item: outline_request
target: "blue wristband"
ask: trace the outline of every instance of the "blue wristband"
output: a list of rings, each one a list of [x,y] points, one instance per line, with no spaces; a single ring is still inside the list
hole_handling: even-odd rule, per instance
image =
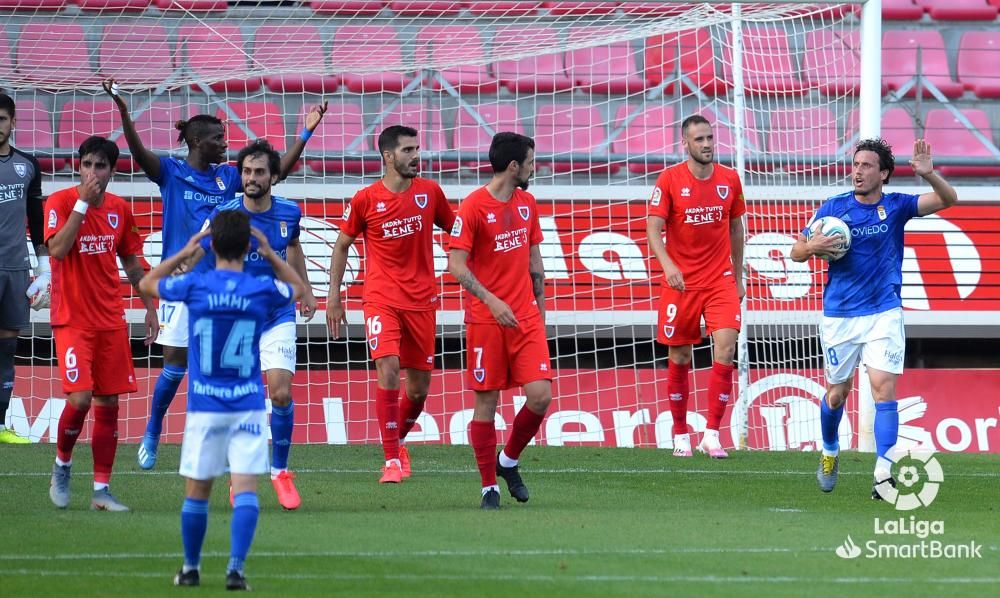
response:
[[[305,143],[306,142],[310,139],[314,132],[309,130],[305,128],[301,132],[300,136],[301,140]]]

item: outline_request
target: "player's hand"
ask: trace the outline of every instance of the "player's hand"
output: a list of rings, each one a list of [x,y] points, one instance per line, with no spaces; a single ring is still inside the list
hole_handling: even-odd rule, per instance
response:
[[[158,336],[159,330],[159,324],[156,309],[147,309],[144,320],[146,330],[144,342],[145,346],[151,346]]]
[[[738,297],[741,302],[742,302],[746,295],[745,285],[742,279],[737,279],[736,281]]]
[[[321,104],[313,106],[309,113],[306,115],[305,124],[305,128],[310,131],[314,131],[321,121],[327,110],[327,101],[325,101]]]
[[[102,190],[96,176],[92,174],[81,175],[80,191],[80,198],[92,207],[96,206],[102,195]]]
[[[347,326],[347,322],[345,310],[342,303],[338,300],[337,301],[329,300],[327,305],[326,314],[326,319],[330,335],[334,339],[340,339],[341,325]]]
[[[268,258],[273,251],[268,242],[267,238],[262,231],[255,227],[251,226],[251,236],[257,240],[258,244],[257,252],[261,257]]]
[[[305,280],[305,292],[300,299],[300,314],[304,317],[306,322],[310,321],[314,317],[317,307],[317,300],[311,289],[311,285]]]
[[[201,248],[201,241],[212,233],[209,228],[205,228],[194,235],[189,239],[182,251],[186,256],[191,257]],[[180,267],[186,270],[188,265],[186,259]]]
[[[494,296],[493,299],[487,304],[493,316],[501,326],[510,327],[517,327],[519,323],[511,309],[505,302]]]
[[[811,254],[818,256],[830,256],[834,257],[843,255],[844,251],[842,246],[843,240],[839,234],[830,236],[824,235],[821,231],[817,230],[808,241],[808,247]]]
[[[931,154],[931,145],[923,139],[918,139],[914,142],[913,155],[910,164],[913,169],[915,174],[919,176],[925,176],[933,172],[933,164]]]
[[[113,78],[109,78],[101,81],[101,83],[104,90],[113,100],[117,105],[122,106],[124,105],[124,99],[119,95],[118,82]]]
[[[681,292],[685,291],[685,284],[683,275],[679,269],[671,263],[664,268],[664,275],[669,286],[673,289]]]
[[[51,302],[51,273],[45,272],[36,277],[26,291],[26,295],[29,299],[31,308],[37,311],[50,306]]]

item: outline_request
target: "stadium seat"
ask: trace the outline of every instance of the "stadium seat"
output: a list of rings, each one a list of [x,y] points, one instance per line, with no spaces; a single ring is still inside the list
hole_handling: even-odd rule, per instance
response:
[[[579,49],[568,52],[565,57],[566,71],[576,85],[593,93],[610,94],[622,94],[642,91],[645,87],[645,80],[639,75],[630,42],[626,39],[599,46]],[[568,38],[571,43],[594,37],[594,27],[579,27],[571,30]],[[601,35],[611,37],[619,33],[624,34],[624,30],[606,29],[601,31]]]
[[[51,153],[56,146],[53,130],[52,120],[53,110],[48,109],[39,99],[17,100],[16,112],[17,126],[13,133],[13,145],[18,148],[32,153],[39,162],[40,169],[45,172],[57,172],[66,167],[67,159],[51,157]]]
[[[311,156],[319,152],[344,153],[353,144],[352,152],[362,153],[368,149],[362,138],[364,127],[361,105],[350,103],[331,102],[326,114],[315,131],[308,147]],[[366,174],[373,175],[381,172],[381,162],[377,160],[364,160],[330,156],[320,159],[310,159],[306,161],[310,169],[318,174],[337,173]],[[296,130],[300,130],[304,126],[305,111],[298,118]]]
[[[896,20],[913,21],[922,19],[924,8],[916,4],[914,0],[882,0],[882,16],[884,20]]]
[[[931,109],[927,114],[926,121],[925,139],[930,143],[935,157],[955,157],[992,158],[997,161],[996,157],[946,108]],[[1000,177],[1000,166],[948,165],[935,164],[935,168],[944,176],[966,177],[981,176]],[[970,121],[972,125],[988,139],[995,144],[996,136],[986,112],[979,109],[965,109],[960,112]]]
[[[459,13],[464,7],[462,2],[439,1],[437,2],[400,0],[402,1],[394,1],[389,3],[389,8],[398,15],[415,16],[453,15]]]
[[[120,11],[143,11],[151,5],[151,0],[73,0],[83,11],[105,11],[109,12]]]
[[[83,27],[79,24],[69,23],[48,23],[30,22],[22,26],[17,45],[17,71],[20,77],[44,87],[51,84],[81,86],[98,86],[98,78],[91,66],[89,58],[90,54]]]
[[[673,105],[656,105],[647,108],[627,124],[624,129],[612,143],[612,153],[626,153],[631,156],[664,155],[675,153],[679,150],[678,138],[679,124],[676,120]],[[642,175],[662,170],[667,164],[666,160],[646,160],[642,162],[632,162],[627,165],[629,172]],[[626,117],[639,107],[622,104],[617,111],[614,121],[616,128],[621,127]]]
[[[196,12],[225,11],[229,3],[225,0],[155,0],[155,4],[160,10],[171,11],[189,11]]]
[[[428,158],[429,152],[449,151],[448,134],[441,124],[441,109],[437,106],[429,106],[416,102],[398,102],[390,109],[390,104],[383,104],[378,114],[365,113],[365,121],[375,125],[370,138],[370,143],[366,149],[378,152],[377,140],[379,135],[386,127],[394,125],[403,125],[415,128],[418,132],[418,141],[421,147],[423,168],[436,171],[458,168],[458,162],[453,160],[443,161],[438,158]],[[375,121],[385,110],[389,111],[376,123]]]
[[[569,2],[559,1],[557,2],[543,2],[542,7],[547,9],[550,14],[559,16],[566,15],[596,15],[611,14],[616,11],[620,3],[616,2]]]
[[[72,100],[63,105],[58,117],[58,147],[67,150],[75,150],[87,138],[92,135],[108,137],[121,128],[120,115],[112,100]],[[143,143],[148,149],[159,152],[170,152],[178,147],[175,123],[184,117],[184,106],[175,102],[155,102],[145,111],[133,113],[136,129]],[[126,157],[118,159],[117,168],[118,172],[137,172],[141,170],[136,162]],[[123,151],[127,151],[127,145],[120,133],[115,141]]]
[[[645,58],[645,77],[650,86],[664,85],[663,92],[667,94],[672,93],[675,80],[679,81],[683,90],[690,93],[696,89],[711,95],[724,95],[731,85],[716,75],[715,60],[710,32],[704,28],[671,33],[652,37],[647,40]],[[678,66],[681,77],[678,79]]]
[[[554,172],[588,171],[596,173],[613,173],[619,171],[619,165],[611,163],[607,156],[607,147],[597,148],[606,141],[607,135],[604,118],[596,107],[588,105],[583,106],[564,104],[546,104],[539,107],[536,114],[534,137],[537,152],[542,158],[536,160],[539,167],[549,167]],[[554,154],[567,160],[559,162],[549,162],[544,156]]]
[[[338,28],[333,37],[331,61],[334,72],[340,72],[342,81],[352,93],[361,93],[386,91],[399,92],[414,79],[404,73],[401,45],[396,35],[396,29],[391,26],[359,26],[349,25]],[[388,69],[381,72],[359,73],[351,71],[371,68]]]
[[[264,138],[279,152],[284,152],[286,148],[286,138],[284,120],[284,115],[280,107],[270,102],[250,102],[228,101],[227,105],[239,119],[243,121],[253,135],[248,135],[223,109],[217,109],[215,116],[225,122],[227,142],[231,150],[238,151],[255,139]]]
[[[779,158],[772,168],[793,172],[843,172],[848,169],[843,156],[837,154],[840,138],[836,116],[828,107],[808,107],[773,111],[770,116],[768,143],[769,156]],[[802,158],[811,159],[817,161],[812,163],[798,160]]]
[[[272,91],[279,93],[296,93],[305,92],[322,94],[335,92],[340,84],[339,76],[319,74],[327,70],[325,62],[326,57],[318,26],[305,24],[293,25],[262,25],[256,30],[253,56],[270,74],[263,76],[264,84]]]
[[[415,52],[417,62],[423,64],[447,64],[465,60],[482,59],[484,64],[447,68],[440,71],[441,76],[460,93],[477,94],[495,94],[499,88],[499,83],[488,71],[484,42],[477,27],[460,25],[448,26],[432,26],[424,26],[418,34]],[[429,81],[434,89],[443,89],[440,80],[432,77]]]
[[[262,85],[259,77],[243,76],[236,78],[227,78],[235,74],[246,74],[249,70],[247,57],[244,51],[246,45],[239,25],[212,24],[182,25],[177,31],[178,47],[178,62],[185,61],[192,74],[206,83],[211,82],[210,86],[214,91],[239,92],[247,93],[257,91]],[[192,89],[200,89],[197,84],[192,84]]]
[[[468,111],[461,107],[457,110],[455,128],[455,150],[459,152],[487,155],[494,133],[502,131],[509,131],[524,134],[524,130],[517,106],[514,102],[498,101],[494,103],[487,103],[470,106],[493,131],[492,133],[482,126]],[[463,165],[485,171],[491,170],[488,159],[467,161],[463,159]]]
[[[822,94],[834,96],[858,93],[860,85],[860,30],[851,30],[844,32],[832,31],[827,28],[807,31],[803,48],[802,71],[803,80],[808,87],[818,89]]]
[[[101,78],[112,77],[125,86],[132,85],[154,87],[165,81],[174,71],[174,57],[167,31],[163,26],[147,21],[115,21],[105,26],[99,49],[99,69]]]
[[[957,72],[959,82],[963,84],[965,88],[972,91],[978,98],[1000,99],[1000,72],[996,69],[1000,61],[1000,32],[994,31],[966,31],[962,35],[958,51]]]
[[[882,81],[891,90],[896,91],[917,74],[917,48],[921,49],[922,70],[925,80],[929,80],[947,97],[952,98],[959,97],[963,92],[963,86],[952,79],[948,68],[948,58],[943,40],[939,30],[889,30],[884,33],[882,48]],[[915,87],[906,93],[906,97],[913,97],[916,93]],[[925,87],[923,97],[931,97],[930,93]]]
[[[918,0],[918,4],[922,6],[934,20],[961,21],[992,21],[996,19],[998,12],[997,7],[988,4],[986,0]]]
[[[782,29],[766,27],[748,28],[743,30],[744,60],[743,72],[745,93],[749,95],[778,95],[789,96],[803,94],[808,90],[798,76],[799,70],[793,62],[786,32]],[[723,48],[723,78],[728,81],[733,79],[732,71],[731,40]]]
[[[531,50],[539,44],[550,48],[558,45],[559,35],[555,29],[546,27],[530,27],[506,26],[498,29],[493,39],[493,52],[495,56],[518,55],[527,56],[518,60],[502,60],[495,63],[493,69],[494,74],[507,89],[513,93],[548,93],[568,90],[573,87],[573,80],[566,74],[562,52],[540,54]]]
[[[897,159],[895,165],[894,176],[913,176],[913,170],[906,158],[901,159],[900,156],[911,156],[916,136],[913,118],[906,108],[891,108],[882,114],[880,121],[880,136],[890,144]],[[858,133],[860,121],[859,111],[855,109],[848,114],[848,121],[845,133],[845,142],[850,140]],[[847,155],[852,159],[854,150],[854,142],[847,149]]]
[[[732,108],[724,107],[717,113],[711,109],[705,109],[698,112],[709,121],[713,128],[714,138],[716,146],[716,159],[724,163],[729,162],[731,157],[735,155],[736,145],[736,137],[733,131],[735,124],[735,114]],[[744,114],[743,127],[744,148],[749,162],[753,162],[757,158],[764,155],[761,137],[762,129],[757,126],[750,110],[746,110]],[[682,141],[682,133],[678,126],[678,142]],[[689,115],[678,118],[682,122]],[[766,164],[763,169],[772,168]],[[680,147],[678,151],[684,151]]]
[[[534,13],[540,6],[542,2],[503,2],[481,1],[467,2],[469,12],[475,15],[495,15],[522,16]]]
[[[304,3],[308,3],[314,12],[351,16],[375,15],[385,7],[385,2],[377,1],[348,1],[326,0],[303,0]]]
[[[7,11],[20,11],[27,12],[50,11],[57,11],[62,9],[65,5],[69,3],[69,0],[0,0],[0,10]]]

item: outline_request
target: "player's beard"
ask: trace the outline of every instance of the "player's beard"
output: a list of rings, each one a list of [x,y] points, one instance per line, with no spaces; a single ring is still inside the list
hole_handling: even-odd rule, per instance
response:
[[[714,152],[706,158],[701,152],[697,153],[689,152],[689,156],[695,161],[703,165],[708,165],[713,163],[714,159]]]
[[[401,178],[408,179],[412,179],[417,177],[419,169],[419,162],[411,165],[405,165],[402,169],[398,163],[394,167],[397,173]]]
[[[261,186],[255,185],[251,188],[244,187],[244,195],[252,200],[257,200],[261,198],[265,195],[270,191],[270,186]],[[253,192],[249,191],[251,189],[256,189],[259,191]]]

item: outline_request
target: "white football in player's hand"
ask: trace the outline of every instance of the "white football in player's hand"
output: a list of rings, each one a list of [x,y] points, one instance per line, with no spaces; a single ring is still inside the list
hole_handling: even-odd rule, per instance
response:
[[[816,255],[821,259],[828,261],[836,261],[842,258],[847,253],[851,246],[852,240],[852,236],[849,226],[842,220],[833,216],[824,216],[813,222],[809,227],[809,239],[817,232],[821,231],[824,236],[831,237],[838,237],[842,239],[840,244],[834,253]]]

